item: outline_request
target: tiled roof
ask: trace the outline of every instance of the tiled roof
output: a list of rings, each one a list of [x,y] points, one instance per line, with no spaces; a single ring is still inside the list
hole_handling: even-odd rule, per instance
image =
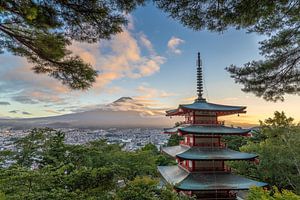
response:
[[[181,158],[185,160],[251,160],[257,157],[257,155],[253,154],[235,151],[227,148],[222,148],[192,147],[182,146],[178,145],[180,146],[164,147],[163,146],[162,151],[171,156]]]
[[[171,110],[167,111],[166,112],[168,116],[175,115],[179,114],[181,112],[178,110],[183,109],[185,109],[203,111],[207,111],[226,112],[238,112],[236,113],[242,112],[240,113],[245,112],[246,107],[244,106],[233,106],[217,104],[212,103],[208,103],[208,102],[204,100],[202,101],[197,101],[191,104],[182,104],[176,109]]]
[[[178,131],[179,129],[182,133],[183,132],[202,135],[213,135],[211,134],[218,135],[233,135],[238,134],[240,135],[249,133],[252,130],[248,129],[238,128],[233,127],[229,127],[221,125],[189,125],[187,126],[181,126],[164,130],[165,133],[174,133]]]
[[[170,184],[174,185],[176,189],[192,191],[194,190],[198,191],[219,190],[245,190],[249,189],[254,186],[261,187],[267,186],[267,183],[255,181],[238,175],[237,175],[226,172],[211,172],[213,173],[205,172],[196,172],[190,173],[184,170],[178,166],[158,166],[158,169],[162,176],[164,180]]]

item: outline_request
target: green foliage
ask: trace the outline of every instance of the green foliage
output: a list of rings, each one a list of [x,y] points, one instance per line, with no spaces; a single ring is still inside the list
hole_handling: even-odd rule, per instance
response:
[[[300,198],[300,196],[297,195],[288,190],[284,190],[281,192],[280,193],[276,187],[273,187],[273,190],[269,191],[262,188],[254,187],[255,188],[251,188],[247,197],[248,200],[258,200],[256,199],[265,200],[299,200]]]
[[[120,190],[118,193],[118,198],[116,199],[129,200],[151,200],[158,199],[156,194],[157,186],[158,182],[148,177],[138,177],[133,180],[134,181],[129,182],[125,188]]]
[[[194,198],[190,198],[186,196],[178,195],[172,191],[173,190],[169,187],[164,187],[160,190],[157,186],[158,184],[158,180],[152,179],[148,177],[138,177],[134,179],[135,180],[129,182],[126,187],[121,189],[117,192],[117,196],[116,200],[191,200]]]
[[[179,145],[180,141],[183,140],[183,137],[178,135],[179,134],[172,134],[169,139],[167,145],[168,146],[174,146]]]
[[[300,84],[299,79],[300,73],[299,69],[300,59],[300,27],[300,19],[299,14],[300,10],[300,6],[299,2],[295,0],[277,1],[247,1],[243,0],[229,1],[213,1],[205,0],[201,1],[195,0],[154,0],[157,6],[169,14],[169,16],[179,21],[184,25],[195,30],[207,29],[211,31],[223,32],[230,27],[234,27],[237,29],[245,28],[249,31],[264,35],[269,38],[261,42],[260,53],[266,58],[263,60],[248,62],[242,68],[232,65],[226,69],[236,81],[244,86],[243,91],[247,92],[251,92],[258,96],[272,101],[283,100],[283,94],[300,94]]]
[[[238,151],[240,147],[246,144],[248,140],[248,138],[247,137],[239,136],[226,136],[222,137],[222,142],[226,143],[228,148]]]
[[[56,1],[52,0],[30,1],[7,0],[5,1],[0,1],[0,49],[2,52],[5,50],[17,55],[24,57],[34,64],[33,70],[37,73],[45,73],[59,80],[68,86],[73,89],[86,89],[90,87],[95,80],[97,73],[90,64],[84,62],[78,56],[74,56],[67,48],[72,41],[87,42],[91,43],[99,41],[101,39],[108,39],[113,35],[122,31],[122,26],[127,23],[126,14],[138,6],[143,4],[144,0],[135,0],[125,1],[119,0],[115,1],[75,0],[60,0]]]
[[[115,193],[120,190],[117,185],[118,180],[123,180],[127,183],[131,183],[125,189],[121,189],[123,195],[133,195],[132,192],[144,192],[144,188],[140,188],[141,181],[136,177],[145,177],[141,180],[150,180],[145,182],[143,187],[148,188],[158,195],[173,195],[175,199],[176,194],[161,190],[157,188],[157,181],[152,178],[157,177],[157,171],[156,166],[159,164],[167,164],[171,161],[159,153],[155,145],[149,144],[140,150],[133,152],[128,152],[122,151],[122,147],[117,144],[108,145],[105,140],[100,140],[91,142],[85,145],[68,145],[64,144],[65,137],[64,133],[46,128],[44,129],[33,129],[27,136],[16,141],[16,151],[11,151],[1,152],[0,159],[3,165],[0,169],[0,190],[7,200],[40,199],[66,200],[70,199],[75,200],[89,199],[93,200],[118,199],[122,199],[121,193]],[[5,166],[5,160],[14,161],[10,167]]]
[[[63,160],[65,151],[64,138],[64,133],[59,131],[55,131],[51,129],[46,128],[44,129],[33,129],[29,135],[16,141],[15,143],[17,150],[15,153],[15,159],[19,165],[26,167],[30,167],[36,164],[45,165],[51,164],[54,165]]]
[[[154,144],[150,143],[149,143],[146,145],[142,148],[141,147],[141,151],[148,151],[152,153],[154,155],[158,155],[159,153],[158,149],[157,148]]]
[[[257,165],[253,163],[245,162],[237,162],[230,164],[237,172],[266,182],[272,185],[277,186],[280,190],[285,189],[293,190],[295,193],[300,194],[300,150],[299,146],[300,142],[300,127],[292,123],[293,122],[292,118],[287,118],[283,112],[275,112],[274,118],[270,118],[261,123],[261,128],[260,133],[255,134],[257,138],[250,139],[248,143],[240,148],[241,151],[257,153],[259,156],[260,161]]]

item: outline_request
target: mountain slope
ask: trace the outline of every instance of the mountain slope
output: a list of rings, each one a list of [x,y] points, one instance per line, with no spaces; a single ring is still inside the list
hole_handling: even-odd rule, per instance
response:
[[[120,127],[126,128],[135,127],[168,127],[174,125],[174,120],[170,120],[169,118],[165,117],[161,111],[158,112],[157,109],[151,109],[129,97],[123,97],[115,101],[110,104],[98,106],[98,108],[91,109],[84,111],[80,111],[73,113],[64,115],[49,117],[37,118],[15,119],[0,119],[0,126],[6,126],[17,128],[21,128],[44,127],[44,126],[56,128],[61,127],[95,128]],[[155,113],[155,115],[149,115],[149,113]]]

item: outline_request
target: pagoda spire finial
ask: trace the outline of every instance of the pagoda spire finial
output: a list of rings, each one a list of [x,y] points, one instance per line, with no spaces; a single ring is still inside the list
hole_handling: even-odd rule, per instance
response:
[[[205,98],[203,98],[203,84],[202,65],[202,61],[200,57],[200,52],[198,52],[197,67],[197,92],[198,98],[195,100],[196,102],[201,101],[205,101]]]

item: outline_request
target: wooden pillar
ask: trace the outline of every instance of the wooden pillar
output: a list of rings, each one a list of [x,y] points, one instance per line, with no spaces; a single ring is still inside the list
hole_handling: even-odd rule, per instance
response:
[[[193,159],[192,164],[192,171],[195,171],[195,161]]]
[[[197,145],[195,143],[195,135],[193,135],[193,146]]]
[[[192,123],[195,124],[195,111],[193,111],[193,119]]]

